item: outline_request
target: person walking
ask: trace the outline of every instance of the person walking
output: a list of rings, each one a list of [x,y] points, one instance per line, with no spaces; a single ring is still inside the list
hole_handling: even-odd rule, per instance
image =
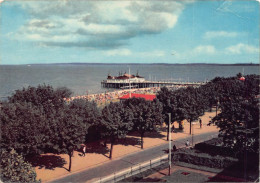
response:
[[[84,143],[82,151],[82,156],[86,157],[85,156],[86,150],[86,145]]]
[[[187,148],[190,144],[189,140],[188,139],[185,144]]]
[[[176,145],[174,145],[173,147],[173,151],[174,153],[177,149]]]
[[[202,120],[200,119],[199,118],[200,128],[202,128]]]
[[[175,128],[174,124],[173,123],[171,130],[172,134],[174,132]]]

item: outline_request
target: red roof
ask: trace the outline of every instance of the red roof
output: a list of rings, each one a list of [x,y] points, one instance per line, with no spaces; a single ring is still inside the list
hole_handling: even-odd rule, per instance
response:
[[[150,100],[151,101],[156,98],[156,95],[141,94],[131,93],[131,98],[135,97],[136,98],[144,98],[146,100]],[[129,99],[130,98],[130,94],[129,93],[119,98],[120,99]]]
[[[240,77],[240,79],[238,80],[244,81],[245,79],[245,77]]]

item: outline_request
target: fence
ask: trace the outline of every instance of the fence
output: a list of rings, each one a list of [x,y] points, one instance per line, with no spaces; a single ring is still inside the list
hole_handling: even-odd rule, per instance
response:
[[[132,176],[147,170],[151,169],[164,163],[168,161],[168,155],[164,155],[155,159],[147,161],[143,163],[132,166],[131,167],[126,169],[119,172],[115,172],[115,173],[105,177],[101,178],[93,183],[104,183],[117,182],[124,179]]]

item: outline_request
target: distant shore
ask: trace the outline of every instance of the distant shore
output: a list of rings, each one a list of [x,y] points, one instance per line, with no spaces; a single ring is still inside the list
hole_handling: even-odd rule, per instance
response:
[[[222,66],[259,66],[259,63],[229,63],[225,64],[221,63],[40,63],[36,64],[30,63],[26,63],[28,64],[11,64],[14,65],[23,65],[27,66],[40,65],[194,65],[192,66],[197,65],[208,65],[213,66],[211,65]],[[10,64],[1,64],[2,66],[7,65],[12,65]]]

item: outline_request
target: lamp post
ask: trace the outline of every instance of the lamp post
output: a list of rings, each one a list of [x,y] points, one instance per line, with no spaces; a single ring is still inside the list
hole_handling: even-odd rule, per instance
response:
[[[131,98],[131,88],[130,77],[131,79],[130,74],[130,65],[129,67],[129,98]]]
[[[169,130],[168,134],[169,132],[169,168],[168,175],[170,175],[171,169],[171,124],[170,126],[171,122],[171,113],[168,113],[169,117],[169,125],[168,123],[169,127],[168,130]]]
[[[105,107],[106,105],[106,90],[105,92]]]
[[[194,136],[194,124],[197,124],[194,122],[191,123],[192,127],[192,148],[193,146],[194,138],[193,134]]]

